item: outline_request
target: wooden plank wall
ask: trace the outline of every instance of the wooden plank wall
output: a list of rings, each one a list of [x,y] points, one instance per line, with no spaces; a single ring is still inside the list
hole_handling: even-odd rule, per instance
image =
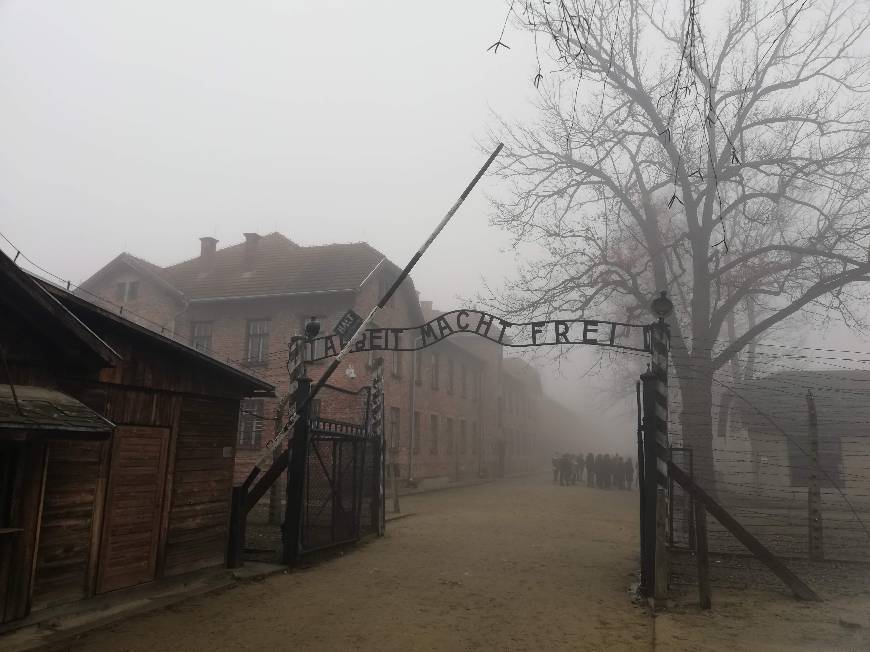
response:
[[[112,442],[82,442],[57,440],[50,443],[44,510],[34,590],[34,606],[40,607],[93,595],[96,589],[102,519]],[[148,425],[170,427],[174,422],[174,412],[180,405],[181,397],[165,393],[67,380],[59,383],[61,390],[67,392],[119,425]]]
[[[165,347],[148,340],[145,336],[139,338],[131,337],[127,334],[119,335],[110,324],[111,329],[101,333],[109,344],[125,359],[123,364],[101,370],[99,376],[100,381],[106,384],[133,387],[142,387],[176,393],[194,394],[202,396],[231,397],[240,395],[239,387],[224,376],[216,375],[207,365],[193,364],[179,355],[167,352]]]
[[[49,445],[48,465],[43,507],[43,515],[34,591],[34,607],[38,608],[56,602],[84,597],[88,592],[88,568],[90,557],[92,530],[94,526],[94,506],[100,478],[106,476],[102,466],[105,442],[52,441]]]
[[[168,428],[145,426],[118,426],[113,436],[112,461],[106,500],[106,508],[100,550],[100,566],[96,590],[101,593],[155,580],[160,539],[170,433]]]
[[[5,583],[0,588],[4,595],[0,602],[4,609],[0,616],[0,622],[6,622],[24,617],[30,612],[32,597],[32,581],[40,540],[40,524],[45,478],[47,447],[42,443],[27,443],[20,446],[12,490],[12,507],[9,526],[21,530],[3,547]]]
[[[234,449],[236,438],[239,402],[235,400],[184,396],[182,404],[177,437],[172,485],[172,499],[168,522],[163,574],[169,576],[224,563],[234,464]]]

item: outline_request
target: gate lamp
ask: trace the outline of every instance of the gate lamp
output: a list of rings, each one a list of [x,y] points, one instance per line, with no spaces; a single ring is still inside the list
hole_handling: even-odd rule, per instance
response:
[[[304,329],[305,334],[305,338],[308,340],[314,339],[319,333],[321,325],[316,316],[312,316],[306,323]]]
[[[667,292],[663,290],[660,292],[660,296],[652,301],[650,307],[653,314],[658,317],[659,321],[663,321],[667,317],[673,312],[674,304],[667,298]]]

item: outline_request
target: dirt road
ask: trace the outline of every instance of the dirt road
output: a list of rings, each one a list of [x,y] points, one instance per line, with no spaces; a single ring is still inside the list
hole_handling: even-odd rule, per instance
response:
[[[130,620],[81,639],[73,649],[106,650],[274,650],[644,650],[652,649],[652,620],[644,607],[631,605],[627,592],[637,565],[636,493],[556,486],[541,476],[416,496],[403,500],[403,511],[414,511],[416,515],[389,524],[387,536],[309,569],[276,576]]]

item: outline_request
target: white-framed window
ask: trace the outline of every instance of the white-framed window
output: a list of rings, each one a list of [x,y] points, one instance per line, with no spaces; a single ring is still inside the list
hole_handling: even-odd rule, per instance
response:
[[[439,442],[438,440],[439,436],[439,416],[432,414],[430,417],[430,447],[429,452],[434,455],[437,455]]]
[[[126,302],[135,300],[138,298],[139,280],[131,280],[129,281],[121,281],[116,284],[116,292],[115,297],[118,302]]]
[[[258,449],[261,445],[264,426],[264,403],[263,399],[245,399],[242,403],[240,413],[238,436],[238,446],[241,448],[249,448]]]
[[[422,437],[421,426],[422,420],[420,411],[414,411],[413,418],[413,437],[414,435],[413,450],[414,453],[420,453],[421,449],[421,443]]]
[[[435,390],[439,390],[440,363],[439,359],[439,355],[436,353],[431,355],[431,389]]]
[[[387,422],[387,434],[389,446],[394,449],[399,447],[400,419],[400,408],[396,407],[390,407]]]
[[[198,351],[209,353],[212,349],[212,329],[213,323],[210,321],[196,321],[191,323],[191,346]]]
[[[269,327],[270,323],[268,319],[248,320],[246,335],[245,361],[250,364],[264,364],[268,361],[269,337]]]

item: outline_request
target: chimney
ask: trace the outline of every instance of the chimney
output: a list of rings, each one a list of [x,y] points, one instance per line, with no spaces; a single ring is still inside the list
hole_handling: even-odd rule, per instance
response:
[[[420,303],[421,309],[426,319],[429,319],[429,316],[433,314],[433,301],[421,301]]]
[[[256,258],[258,243],[261,237],[258,233],[244,233],[245,240],[244,261],[246,270],[251,270],[253,269]]]
[[[201,246],[200,259],[206,262],[209,262],[213,260],[216,251],[216,247],[218,240],[214,237],[200,237]]]

